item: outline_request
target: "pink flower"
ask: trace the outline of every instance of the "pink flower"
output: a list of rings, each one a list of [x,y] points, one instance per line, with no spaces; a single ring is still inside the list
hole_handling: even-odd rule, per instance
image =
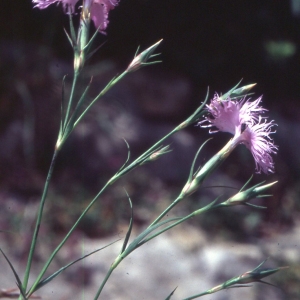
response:
[[[206,106],[209,113],[210,114],[204,118],[206,119],[198,123],[203,127],[216,127],[218,130],[210,130],[210,133],[218,132],[219,131],[228,132],[234,135],[237,133],[241,132],[242,124],[249,125],[254,124],[254,122],[258,120],[259,113],[263,113],[267,110],[258,105],[261,101],[261,97],[256,100],[251,102],[245,98],[239,101],[233,101],[229,98],[223,101],[216,93],[213,99],[212,99],[210,104]],[[206,125],[201,125],[206,122],[209,123]]]
[[[197,123],[202,127],[216,127],[216,130],[210,130],[210,133],[214,133],[219,131],[228,132],[234,135],[233,141],[238,144],[244,144],[251,152],[254,158],[256,165],[256,171],[260,174],[262,170],[265,173],[274,172],[274,164],[271,155],[276,153],[278,149],[269,135],[275,132],[271,128],[276,125],[273,121],[269,122],[266,121],[266,117],[260,116],[267,110],[258,105],[261,103],[261,97],[251,102],[250,99],[245,98],[239,101],[234,101],[229,98],[225,100],[220,99],[216,93],[211,102],[207,107],[208,114],[203,121]]]
[[[63,7],[65,12],[68,12],[70,9],[70,13],[74,13],[75,8],[75,4],[79,1],[77,0],[32,0],[33,3],[35,3],[37,4],[33,7],[36,7],[40,9],[44,9],[48,7],[48,6],[57,2],[57,3],[62,2]]]
[[[92,2],[90,10],[91,18],[93,21],[95,26],[101,33],[105,33],[105,31],[109,22],[108,17],[109,11],[113,9],[118,4],[119,0],[89,0]],[[50,5],[56,3],[62,3],[65,12],[73,14],[75,11],[75,6],[78,0],[32,0],[33,3],[37,5],[33,6],[42,9],[46,8]]]
[[[272,153],[276,154],[278,147],[274,145],[273,141],[269,135],[272,133],[276,133],[272,129],[273,125],[277,125],[272,122],[274,121],[268,122],[260,117],[258,122],[255,125],[247,126],[240,136],[239,135],[238,140],[248,148],[251,152],[254,158],[256,165],[256,169],[257,173],[261,173],[262,170],[265,173],[274,173],[274,165],[273,160],[271,156]]]

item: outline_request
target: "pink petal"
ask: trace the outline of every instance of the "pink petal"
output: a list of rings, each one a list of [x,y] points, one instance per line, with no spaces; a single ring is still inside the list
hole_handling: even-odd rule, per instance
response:
[[[95,26],[101,33],[105,33],[105,31],[109,22],[108,17],[108,15],[109,11],[115,8],[119,1],[117,0],[94,0],[94,2],[91,8],[91,18],[93,21]]]

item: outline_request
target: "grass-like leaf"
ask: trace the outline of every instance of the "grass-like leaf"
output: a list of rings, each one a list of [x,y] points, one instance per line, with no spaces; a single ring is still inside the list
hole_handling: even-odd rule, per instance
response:
[[[22,283],[19,277],[12,264],[8,258],[2,250],[0,247],[0,250],[4,257],[8,263],[10,267],[13,272],[16,279],[16,283],[20,291],[20,294],[23,296],[24,300],[27,300],[27,298],[25,294],[25,291],[23,290]]]
[[[65,97],[65,80],[67,75],[66,74],[63,78],[62,83],[62,88],[61,105],[61,113],[60,128],[59,133],[60,135],[63,131],[64,118],[65,112],[64,113]]]
[[[127,140],[123,138],[124,141],[127,147],[127,157],[125,163],[122,165],[117,174],[121,172],[125,167],[130,159],[131,154],[130,147],[129,143],[126,141]]]
[[[142,245],[143,244],[143,240],[152,232],[161,226],[167,223],[181,219],[182,218],[172,218],[163,221],[147,228],[132,241],[124,252],[126,252],[125,256],[124,257],[128,255],[131,252]]]
[[[128,198],[129,203],[131,210],[131,214],[130,221],[127,233],[126,234],[123,245],[121,251],[122,254],[124,252],[126,248],[132,231],[133,221],[133,209],[132,202],[127,192],[128,191],[125,191]]]
[[[192,164],[189,176],[188,181],[192,181],[194,174],[195,176],[199,169],[198,167],[198,169],[195,173],[194,171],[194,167],[197,159],[201,151],[208,141],[209,141],[213,138],[210,138],[208,139],[201,145],[196,154],[192,163]]]
[[[120,239],[117,240],[103,247],[93,251],[72,262],[61,268],[57,271],[51,275],[46,278],[42,280],[37,284],[35,288],[31,293],[32,293],[41,288],[45,285],[51,281],[57,276],[72,265],[95,253],[108,247],[116,242],[120,240]]]
[[[139,243],[138,247],[146,243],[152,239],[166,231],[195,216],[215,208],[219,207],[214,205],[218,200],[219,197],[216,198],[216,199],[204,207],[195,211],[188,215],[184,217],[173,218],[171,219],[165,220],[168,221],[164,223],[166,223],[174,220],[175,222],[156,232],[150,236],[146,238],[145,238]],[[152,227],[147,227],[150,228]]]
[[[86,61],[88,61],[101,47],[107,42],[103,42],[103,43],[90,52],[86,55]],[[84,52],[85,50],[87,46],[85,47],[84,48]]]
[[[242,78],[233,88],[226,93],[220,97],[220,99],[225,100],[229,97],[231,96],[231,95],[237,88],[240,84],[242,80]]]
[[[66,35],[68,40],[70,43],[70,45],[74,48],[76,44],[76,42],[74,42],[64,27],[64,31]]]
[[[76,39],[76,34],[73,22],[72,14],[69,14],[69,23],[71,36],[70,39],[68,35],[69,40],[73,41],[72,42],[72,44],[71,44],[74,49],[74,46],[77,44]]]
[[[176,287],[165,300],[170,300],[174,293],[177,288],[178,287]]]

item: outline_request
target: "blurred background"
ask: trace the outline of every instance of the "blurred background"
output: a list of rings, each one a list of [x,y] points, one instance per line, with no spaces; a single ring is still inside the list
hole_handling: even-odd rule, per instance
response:
[[[291,265],[290,270],[272,281],[284,290],[265,298],[261,297],[261,291],[271,290],[264,287],[246,299],[299,299],[298,281],[300,276],[299,242],[300,148],[300,75],[300,0],[235,1],[121,0],[117,8],[110,12],[107,34],[98,36],[94,46],[103,44],[89,62],[83,74],[80,88],[82,92],[93,74],[93,83],[89,96],[91,100],[111,78],[125,69],[132,59],[139,45],[142,50],[163,38],[158,50],[163,63],[145,68],[129,75],[100,100],[70,138],[59,157],[45,210],[41,239],[51,249],[57,244],[92,198],[125,161],[127,150],[123,137],[131,145],[131,154],[134,159],[182,121],[204,101],[208,86],[211,98],[215,92],[225,93],[242,79],[242,85],[256,82],[253,98],[263,95],[263,105],[269,110],[268,114],[278,125],[274,140],[280,151],[274,158],[276,173],[269,175],[255,174],[251,183],[279,181],[272,190],[273,197],[252,201],[257,204],[266,206],[267,210],[257,210],[247,207],[239,207],[211,213],[192,220],[182,232],[188,251],[196,253],[206,245],[217,247],[225,242],[235,245],[236,250],[254,243],[259,249],[259,253],[247,267],[251,269],[268,256],[272,257],[274,265]],[[34,9],[30,0],[15,0],[1,2],[0,33],[0,213],[1,246],[13,257],[17,258],[22,270],[25,261],[38,202],[53,152],[59,126],[62,77],[67,74],[66,94],[69,90],[72,74],[72,50],[63,30],[69,30],[68,19],[60,6],[52,5],[44,10]],[[198,148],[210,136],[207,131],[195,125],[171,137],[169,142],[173,151],[156,162],[142,167],[129,174],[103,195],[80,225],[70,242],[70,247],[86,237],[90,241],[124,234],[130,213],[124,190],[128,191],[134,204],[136,230],[148,224],[181,190],[186,181],[191,163]],[[206,204],[220,194],[225,198],[241,187],[254,172],[255,165],[250,153],[240,145],[234,153],[205,184],[207,188],[200,190],[175,210],[174,215],[186,214]],[[205,148],[198,159],[198,165],[202,164],[226,143],[230,135],[218,133]],[[217,283],[246,271],[243,264],[232,274],[218,278]],[[37,256],[37,265],[43,261],[48,253],[43,247]],[[83,267],[80,271],[87,279],[92,272],[90,267]],[[202,234],[198,245],[193,234],[196,227]],[[71,286],[78,283],[69,272],[68,282]],[[227,293],[212,299],[234,299]],[[75,251],[70,257],[74,259],[81,254]],[[131,296],[111,299],[136,299]]]

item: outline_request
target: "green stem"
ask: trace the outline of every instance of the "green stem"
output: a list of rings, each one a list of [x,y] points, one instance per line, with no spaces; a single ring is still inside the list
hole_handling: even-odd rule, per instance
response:
[[[74,93],[75,89],[79,74],[80,73],[75,71],[74,74],[74,76],[71,91],[70,95],[67,109],[66,114],[64,118],[63,127],[63,129],[64,131],[69,118],[70,112],[72,106],[74,95]]]
[[[118,266],[123,259],[123,258],[120,254],[115,260],[113,264],[112,264],[100,286],[94,298],[94,300],[97,300],[99,297],[106,283],[110,277],[115,268]]]
[[[158,223],[170,210],[174,207],[183,199],[182,195],[181,195],[178,197],[157,217],[148,227],[149,228]]]
[[[98,198],[103,192],[107,186],[112,184],[123,175],[126,173],[126,169],[130,168],[134,164],[144,156],[151,151],[169,137],[173,134],[182,129],[180,126],[178,126],[175,128],[150,148],[138,158],[130,165],[119,173],[112,177],[86,208],[76,222],[62,241],[53,252],[33,284],[28,293],[28,297],[33,294],[37,285],[44,275],[53,259],[58,252],[67,240],[78,224]],[[94,102],[100,98],[109,88],[126,75],[126,72],[123,72],[119,77],[114,80],[109,84],[106,87],[93,101],[82,114],[74,124],[74,128]],[[179,196],[151,225],[152,226],[160,221],[159,220],[165,216],[181,199]],[[73,86],[75,86],[77,78],[75,80],[75,75],[73,82]],[[106,283],[104,282],[100,289],[100,293]],[[55,153],[55,159],[58,152],[58,148]],[[71,92],[70,100],[72,98],[73,92]],[[28,281],[28,277],[26,280],[26,288]],[[113,270],[111,270],[108,278]],[[54,163],[50,165],[52,167]],[[51,175],[49,179],[50,181]]]
[[[181,129],[178,127],[177,127],[171,131],[157,142],[152,146],[145,152],[136,159],[129,165],[128,166],[121,169],[121,171],[120,171],[110,179],[109,184],[111,185],[122,176],[129,172],[130,171],[138,164],[152,151],[161,144],[169,137]]]
[[[209,205],[197,210],[185,217],[184,217],[168,226],[158,232],[157,232],[148,238],[147,238],[138,244],[137,247],[139,247],[144,244],[151,240],[157,236],[170,229],[191,218],[196,216],[197,215],[204,213],[217,208],[221,206],[217,205],[212,206],[210,203]],[[150,227],[149,225],[148,229]],[[172,203],[173,204],[175,201]]]
[[[107,186],[112,184],[113,183],[123,175],[125,175],[121,172],[110,179],[102,189],[91,202],[83,212],[64,239],[62,241],[53,252],[48,260],[45,264],[42,270],[38,276],[30,289],[28,293],[29,297],[34,292],[37,285],[42,278],[49,266],[55,256],[67,240],[71,234],[77,226],[80,221],[88,211],[102,193],[103,193]],[[131,164],[133,164],[141,158],[145,154],[150,152],[156,147],[163,142],[163,141],[176,132],[181,129],[177,126],[175,129],[170,132],[154,145],[150,148],[142,155],[138,158]],[[165,214],[167,213],[166,211]]]
[[[77,125],[87,112],[94,103],[100,98],[112,87],[124,77],[124,76],[129,72],[125,71],[116,78],[110,81],[105,87],[98,95],[87,107],[82,113],[78,119],[74,123],[74,127]]]
[[[137,244],[134,248],[129,247],[124,251],[120,254],[118,256],[115,260],[113,264],[112,264],[100,286],[94,299],[95,300],[97,300],[110,276],[114,270],[120,263],[120,262],[132,252],[136,249],[149,241],[159,235],[168,230],[189,219],[195,216],[216,208],[220,206],[218,205],[214,206],[214,201],[213,203],[206,206],[196,211],[195,211],[187,216],[182,218],[176,222],[166,227],[162,230],[154,234],[153,235]],[[174,207],[180,200],[180,199],[176,199],[172,204]],[[151,224],[147,229],[152,226]]]
[[[99,197],[104,191],[108,185],[108,182],[102,189],[94,198],[90,203],[85,209],[77,220],[64,238],[61,242],[52,253],[51,255],[47,261],[30,289],[28,293],[28,297],[33,294],[37,285],[44,275],[55,256],[65,243],[68,239],[79,223]]]
[[[202,293],[186,298],[182,299],[185,300],[190,300],[195,299],[202,296],[214,293],[210,291],[207,291]]]
[[[27,264],[23,281],[23,289],[26,290],[27,288],[30,272],[33,256],[35,249],[38,235],[42,217],[43,211],[44,206],[48,191],[49,184],[51,179],[56,159],[59,151],[55,149],[51,163],[46,180],[41,199],[37,217],[34,233],[32,239],[31,245],[27,262]]]

